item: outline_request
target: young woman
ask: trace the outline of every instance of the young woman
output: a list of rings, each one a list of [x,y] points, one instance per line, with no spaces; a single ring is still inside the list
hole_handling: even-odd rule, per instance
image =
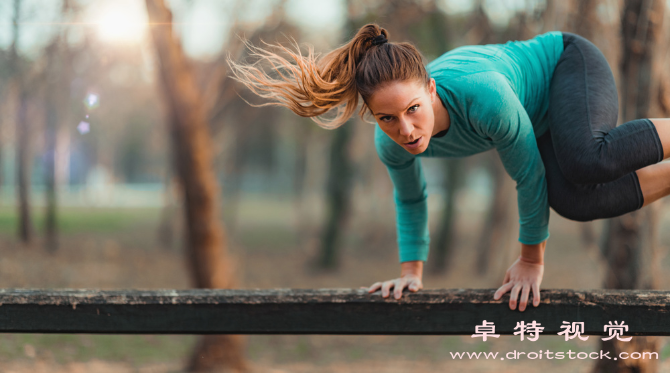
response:
[[[387,168],[394,185],[397,230],[401,267],[400,278],[373,284],[368,292],[381,291],[383,297],[388,297],[392,288],[396,299],[400,298],[404,289],[414,292],[422,289],[423,262],[427,260],[429,245],[426,184],[418,157],[463,157],[496,148],[507,172],[516,182],[519,214],[521,253],[507,271],[502,286],[493,294],[496,301],[510,290],[509,308],[524,311],[532,291],[534,307],[540,303],[539,289],[543,276],[550,206],[561,216],[578,221],[615,217],[638,209],[670,193],[670,164],[661,161],[670,155],[670,119],[637,119],[617,126],[618,96],[612,73],[604,56],[591,42],[577,35],[558,31],[545,33],[528,40],[481,46],[463,46],[447,52],[424,67],[421,53],[411,43],[390,43],[386,30],[375,24],[367,24],[348,42],[317,60],[311,47],[307,57],[280,46],[297,64],[292,63],[277,54],[249,45],[254,55],[272,63],[278,74],[274,79],[256,66],[228,61],[236,78],[259,96],[273,101],[259,106],[281,105],[304,117],[310,117],[324,128],[334,128],[344,123],[352,114],[362,96],[361,118],[368,110],[376,119],[375,144],[378,155]],[[332,121],[317,117],[328,112],[336,112]]]

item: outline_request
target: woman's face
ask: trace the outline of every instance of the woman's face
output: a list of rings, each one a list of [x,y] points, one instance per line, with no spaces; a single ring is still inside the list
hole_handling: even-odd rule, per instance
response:
[[[433,107],[436,97],[436,89],[435,80],[431,78],[428,87],[417,80],[396,81],[384,85],[376,90],[367,103],[381,129],[392,139],[410,153],[419,154],[426,150],[430,139],[433,134],[435,118]]]

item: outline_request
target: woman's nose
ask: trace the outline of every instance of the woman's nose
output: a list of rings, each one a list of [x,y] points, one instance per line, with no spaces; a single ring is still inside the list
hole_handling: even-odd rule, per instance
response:
[[[404,136],[408,136],[413,132],[414,126],[410,123],[406,121],[401,121],[400,124],[400,134]]]

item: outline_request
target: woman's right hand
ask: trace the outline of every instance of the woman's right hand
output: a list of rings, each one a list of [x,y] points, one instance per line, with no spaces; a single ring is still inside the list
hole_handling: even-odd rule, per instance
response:
[[[390,294],[390,290],[393,289],[394,297],[396,299],[400,299],[402,295],[402,292],[405,287],[410,291],[415,292],[423,288],[422,279],[423,261],[410,261],[401,263],[401,277],[387,281],[374,283],[368,290],[369,294],[381,289],[382,297],[387,298]]]

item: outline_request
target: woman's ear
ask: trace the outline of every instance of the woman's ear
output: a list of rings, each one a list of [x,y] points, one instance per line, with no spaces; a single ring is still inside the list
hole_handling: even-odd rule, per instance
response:
[[[431,102],[434,102],[436,94],[436,83],[434,79],[435,78],[430,78],[429,85],[429,91],[431,98]]]

